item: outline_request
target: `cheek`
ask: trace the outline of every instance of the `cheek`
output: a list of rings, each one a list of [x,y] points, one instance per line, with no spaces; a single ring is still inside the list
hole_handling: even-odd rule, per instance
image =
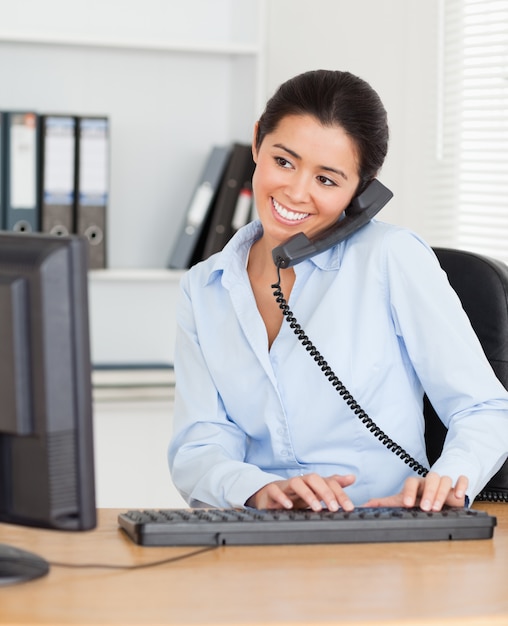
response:
[[[268,193],[272,183],[272,176],[270,176],[270,170],[262,162],[258,162],[254,171],[252,179],[252,185],[254,197],[260,199],[262,195]]]

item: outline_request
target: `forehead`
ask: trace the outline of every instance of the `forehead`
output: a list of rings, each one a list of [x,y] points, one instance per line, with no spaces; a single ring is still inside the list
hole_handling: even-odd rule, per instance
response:
[[[265,143],[267,147],[275,147],[280,145],[293,151],[301,158],[318,161],[328,166],[339,165],[343,167],[347,164],[356,171],[358,170],[358,151],[354,140],[347,134],[341,125],[324,125],[312,115],[289,115],[282,118],[275,129],[265,137]]]

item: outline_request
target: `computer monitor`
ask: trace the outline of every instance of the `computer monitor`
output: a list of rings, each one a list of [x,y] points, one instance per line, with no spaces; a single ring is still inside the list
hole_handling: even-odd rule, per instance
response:
[[[92,415],[91,367],[88,313],[88,261],[86,240],[76,236],[60,237],[38,234],[0,232],[0,522],[69,531],[91,530],[96,524]],[[0,530],[0,585],[42,576],[50,569],[46,561],[27,550],[3,544]]]

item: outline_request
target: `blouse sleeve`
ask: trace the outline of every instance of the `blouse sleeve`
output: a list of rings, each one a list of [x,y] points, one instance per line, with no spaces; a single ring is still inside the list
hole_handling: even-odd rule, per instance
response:
[[[168,457],[172,480],[184,498],[192,506],[216,506],[220,507],[243,506],[248,497],[268,483],[281,477],[264,472],[254,465],[244,462],[246,446],[246,434],[228,418],[219,394],[210,375],[199,342],[190,294],[188,273],[183,279],[177,320],[178,324],[175,348],[175,367],[176,387],[172,438],[169,446]]]
[[[442,475],[448,475],[455,481],[462,474],[469,478],[468,496],[471,502],[494,473],[501,467],[508,454],[508,393],[496,377],[489,363],[455,292],[451,287],[432,250],[415,236],[399,231],[385,242],[385,269],[393,317],[397,333],[404,344],[416,373],[435,410],[448,429],[442,454],[431,469]]]

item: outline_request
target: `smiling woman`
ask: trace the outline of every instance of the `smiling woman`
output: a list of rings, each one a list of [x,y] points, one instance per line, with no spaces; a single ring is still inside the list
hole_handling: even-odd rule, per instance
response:
[[[253,189],[258,213],[264,228],[264,236],[256,242],[250,253],[255,256],[257,247],[263,246],[263,255],[292,235],[296,227],[310,237],[336,222],[355,194],[359,185],[357,150],[353,141],[340,126],[324,126],[311,115],[292,115],[284,118],[272,132],[266,135],[259,148],[253,147],[256,168],[253,178]]]
[[[505,461],[508,451],[508,393],[494,375],[465,314],[429,246],[411,231],[375,220],[365,220],[360,228],[293,266],[276,267],[271,251],[297,232],[313,238],[341,220],[352,200],[358,205],[365,192],[372,189],[387,152],[388,128],[385,110],[376,92],[363,80],[347,72],[318,70],[293,77],[276,91],[254,129],[253,154],[256,165],[252,188],[259,219],[239,230],[220,253],[195,266],[183,277],[175,353],[176,390],[173,437],[168,451],[173,482],[191,506],[336,509],[363,505],[418,506],[425,510],[440,510],[444,504],[462,506],[471,501]],[[362,425],[323,374],[329,365],[382,430],[423,466],[428,466],[424,436],[423,397],[425,392],[448,429],[445,447],[427,475],[421,477]],[[280,274],[280,287],[314,343],[327,359],[325,369],[316,366],[314,353],[297,341],[271,291]]]

